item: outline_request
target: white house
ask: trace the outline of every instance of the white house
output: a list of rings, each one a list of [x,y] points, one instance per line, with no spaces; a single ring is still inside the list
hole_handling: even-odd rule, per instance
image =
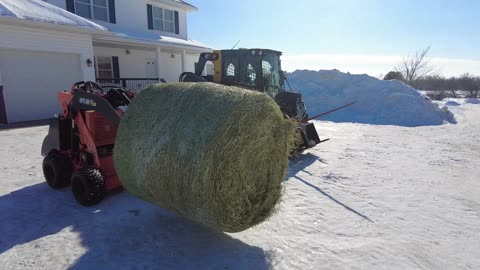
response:
[[[162,79],[171,82],[177,81],[180,74],[185,71],[194,71],[194,66],[201,52],[210,51],[209,47],[188,38],[187,25],[187,13],[197,11],[197,8],[180,0],[0,0],[0,124],[49,118],[59,111],[57,96],[58,91],[70,89],[74,82],[85,80],[96,80],[102,83],[123,85],[135,90]]]

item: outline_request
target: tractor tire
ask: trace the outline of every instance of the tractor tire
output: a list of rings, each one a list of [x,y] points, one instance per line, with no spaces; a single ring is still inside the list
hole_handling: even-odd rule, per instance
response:
[[[71,180],[72,188],[72,192],[75,198],[81,205],[86,206],[92,206],[99,203],[105,196],[105,185],[103,177],[100,172],[96,169],[89,168],[85,168],[77,171],[72,175]]]
[[[52,152],[45,157],[42,165],[43,173],[47,183],[51,188],[55,189],[59,189],[68,186],[70,182],[70,178],[72,174],[72,163],[68,158],[61,154],[57,152]]]

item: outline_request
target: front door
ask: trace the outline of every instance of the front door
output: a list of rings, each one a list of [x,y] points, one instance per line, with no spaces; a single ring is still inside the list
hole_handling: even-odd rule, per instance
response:
[[[146,77],[149,78],[157,78],[156,63],[156,59],[154,58],[147,58],[145,62],[146,64]]]

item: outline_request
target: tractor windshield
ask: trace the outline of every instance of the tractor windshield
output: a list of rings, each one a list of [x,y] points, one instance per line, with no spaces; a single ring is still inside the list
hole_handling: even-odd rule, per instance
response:
[[[280,71],[279,58],[276,53],[268,53],[263,59],[261,65],[262,66],[263,84],[264,92],[274,98],[279,92],[281,88],[280,83]]]
[[[282,89],[282,81],[280,67],[280,53],[278,52],[267,50],[253,49],[251,50],[228,50],[222,52],[222,79],[221,83],[228,85],[234,85],[253,90],[263,92],[274,98],[275,98]]]

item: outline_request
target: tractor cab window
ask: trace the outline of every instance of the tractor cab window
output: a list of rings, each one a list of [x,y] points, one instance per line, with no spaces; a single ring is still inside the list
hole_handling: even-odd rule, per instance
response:
[[[256,76],[257,78],[256,72],[252,65],[250,64],[248,64],[247,69],[246,76],[247,74],[246,79],[245,81],[248,86],[255,87],[256,85]]]
[[[277,55],[273,53],[268,53],[264,58],[262,62],[262,70],[263,80],[264,92],[272,97],[274,97],[279,93],[280,89],[280,80],[279,59]]]
[[[229,63],[231,64],[228,64],[226,71],[226,76],[233,76],[234,78],[235,74],[235,65],[234,67],[233,63]]]
[[[208,77],[208,75],[213,76],[214,74],[214,64],[210,62],[207,62],[206,66],[205,67],[206,71],[205,72]]]
[[[253,64],[248,62],[249,61],[243,61],[243,59],[241,60],[237,69],[235,75],[236,80],[235,85],[251,89],[256,89],[257,83],[256,78],[257,80],[257,74]]]
[[[224,76],[224,83],[228,85],[232,85],[236,84],[237,81],[236,76],[236,66],[232,63],[228,63],[230,64],[225,65]]]
[[[214,74],[214,64],[211,62],[213,61],[207,61],[204,66],[203,68],[204,69],[199,71],[196,69],[201,68],[198,62],[196,62],[194,63],[194,67],[195,73],[199,72],[202,76],[213,76]]]

